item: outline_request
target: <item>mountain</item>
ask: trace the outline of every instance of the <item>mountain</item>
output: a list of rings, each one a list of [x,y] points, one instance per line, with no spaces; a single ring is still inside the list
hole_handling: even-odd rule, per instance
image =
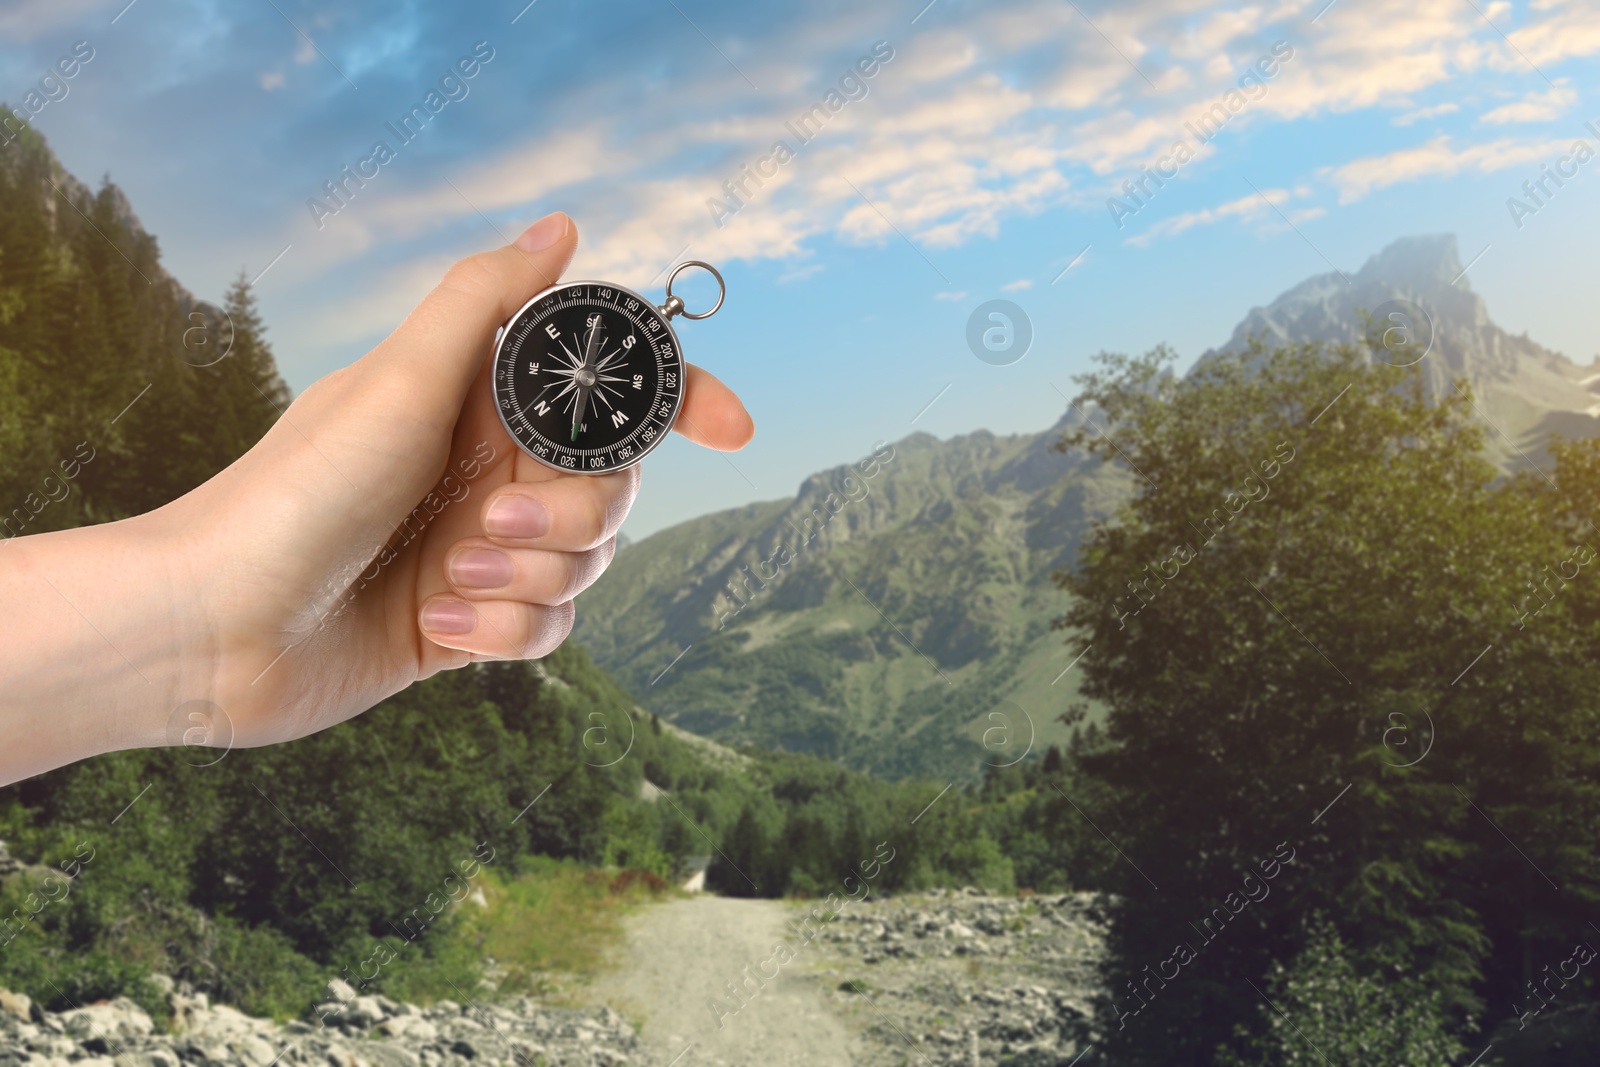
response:
[[[1432,346],[1419,361],[1431,392],[1452,392],[1456,380],[1464,377],[1472,383],[1480,413],[1491,422],[1489,449],[1495,458],[1509,468],[1523,461],[1518,449],[1536,461],[1544,458],[1543,447],[1552,431],[1576,437],[1600,435],[1600,354],[1587,369],[1527,338],[1507,333],[1491,321],[1483,299],[1469,288],[1453,234],[1403,237],[1376,254],[1354,275],[1332,272],[1315,276],[1286,291],[1265,308],[1256,307],[1239,323],[1228,343],[1201,356],[1201,363],[1219,353],[1242,351],[1252,336],[1272,342],[1341,341],[1362,344],[1370,337],[1381,337],[1389,321],[1372,325],[1361,312],[1374,313],[1391,301],[1406,301],[1423,311],[1411,325],[1413,345],[1424,345],[1431,324]],[[1407,364],[1416,356],[1394,356],[1368,345],[1372,358]]]
[[[913,435],[869,458],[809,477],[792,500],[754,504],[692,520],[635,542],[585,595],[575,638],[666,720],[715,738],[820,754],[891,777],[924,772],[969,778],[987,730],[992,763],[1020,758],[1032,727],[1060,740],[1063,731],[1052,723],[1076,692],[1070,675],[1051,685],[1070,660],[1048,624],[1062,605],[1047,576],[1071,560],[1092,516],[1107,514],[1127,491],[1121,470],[1053,451],[1054,432],[1001,436],[982,431],[942,442],[926,434]]]
[[[791,499],[755,503],[691,520],[630,544],[583,599],[573,637],[665,720],[720,740],[809,752],[890,777],[924,774],[971,780],[988,764],[1003,764],[1066,736],[1058,717],[1078,700],[1069,651],[1050,623],[1066,606],[1049,575],[1070,563],[1091,522],[1111,517],[1132,486],[1124,470],[1050,447],[1080,416],[1071,411],[1044,433],[999,436],[983,430],[944,441],[918,433],[860,462],[812,475]],[[1453,236],[1397,240],[1348,278],[1337,272],[1310,278],[1244,318],[1227,344],[1203,354],[1197,366],[1258,336],[1271,341],[1362,341],[1373,332],[1360,313],[1401,297],[1423,307],[1435,340],[1423,363],[1430,387],[1442,392],[1460,375],[1472,381],[1480,409],[1505,435],[1489,434],[1504,464],[1524,462],[1517,448],[1534,456],[1553,427],[1577,436],[1600,433],[1593,373],[1526,338],[1508,335],[1490,320],[1482,299],[1467,288]]]

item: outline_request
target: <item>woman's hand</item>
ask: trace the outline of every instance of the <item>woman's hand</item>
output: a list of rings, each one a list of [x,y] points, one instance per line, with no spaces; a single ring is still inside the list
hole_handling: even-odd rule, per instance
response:
[[[462,260],[386,341],[357,362],[312,384],[255,447],[212,480],[154,513],[103,526],[19,539],[0,550],[0,611],[17,619],[26,609],[39,621],[17,663],[0,669],[1,694],[0,777],[7,781],[108,749],[178,743],[172,717],[187,701],[210,701],[226,718],[215,730],[240,747],[286,741],[344,721],[419,679],[479,659],[542,657],[564,640],[573,624],[572,599],[598,577],[613,556],[615,535],[639,488],[639,468],[597,477],[558,474],[525,456],[506,433],[493,409],[489,356],[496,329],[535,293],[558,280],[577,247],[575,226],[559,212],[534,223],[514,244]],[[736,396],[713,376],[691,366],[679,430],[706,447],[733,451],[748,442],[754,426]]]

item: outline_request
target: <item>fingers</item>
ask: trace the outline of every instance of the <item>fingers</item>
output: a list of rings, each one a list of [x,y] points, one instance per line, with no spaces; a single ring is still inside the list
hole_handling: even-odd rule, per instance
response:
[[[480,529],[464,530],[422,566],[430,575],[420,583],[426,596],[417,615],[420,629],[433,644],[487,658],[537,658],[548,654],[568,636],[574,618],[571,599],[597,578],[615,553],[614,537],[637,493],[640,477],[636,467],[615,474],[592,477],[569,476],[538,482],[510,482],[490,492],[476,520]],[[468,512],[456,519],[466,524]]]
[[[496,659],[531,659],[546,656],[561,644],[570,632],[575,616],[572,602],[547,606],[504,600],[470,602],[450,594],[441,594],[430,598],[423,604],[419,619],[427,638],[438,645]]]
[[[566,215],[556,212],[536,222],[510,245],[468,257],[453,265],[442,280],[389,337],[357,364],[378,387],[393,388],[410,416],[447,430],[454,425],[466,394],[490,352],[496,329],[537,292],[554,284],[569,264],[577,244],[576,227]]]
[[[452,587],[461,597],[471,600],[507,600],[549,606],[569,602],[598,578],[615,555],[615,537],[595,548],[581,553],[525,549],[503,550],[484,538],[472,538],[459,542],[446,560],[446,575]]]
[[[692,364],[687,369],[684,402],[674,429],[693,442],[720,451],[736,451],[745,446],[754,434],[753,421],[736,394],[712,374]]]
[[[612,474],[596,476],[566,476],[544,481],[517,481],[503,486],[488,495],[481,513],[482,528],[489,540],[503,547],[563,551],[581,551],[594,548],[615,535],[637,494],[641,477],[638,466]],[[531,466],[538,466],[533,459],[518,457]]]

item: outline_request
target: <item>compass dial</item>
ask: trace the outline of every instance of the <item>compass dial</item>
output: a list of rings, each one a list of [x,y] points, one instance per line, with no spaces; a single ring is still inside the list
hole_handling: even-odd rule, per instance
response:
[[[537,295],[514,316],[499,338],[495,353],[493,379],[497,410],[508,432],[534,458],[558,470],[598,474],[630,467],[666,438],[682,404],[684,369],[679,343],[664,315],[643,296],[610,283],[576,282],[561,284]]]

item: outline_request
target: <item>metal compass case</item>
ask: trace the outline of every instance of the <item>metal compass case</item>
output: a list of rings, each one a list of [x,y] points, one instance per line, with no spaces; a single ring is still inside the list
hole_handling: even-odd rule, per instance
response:
[[[534,295],[496,334],[492,382],[497,411],[509,435],[533,458],[556,470],[589,474],[609,473],[635,465],[667,437],[683,404],[685,367],[681,346],[669,321],[675,316],[699,320],[719,310],[726,292],[722,276],[709,263],[688,261],[678,265],[667,279],[665,303],[658,307],[639,293],[606,281],[563,282]],[[701,267],[715,277],[719,291],[715,306],[702,313],[687,313],[682,299],[672,294],[673,280],[690,267]]]

